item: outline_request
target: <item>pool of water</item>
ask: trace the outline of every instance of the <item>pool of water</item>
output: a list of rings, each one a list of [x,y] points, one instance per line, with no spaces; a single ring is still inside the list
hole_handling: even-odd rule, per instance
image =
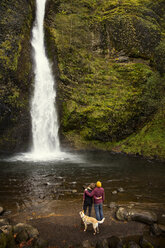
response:
[[[43,200],[56,199],[67,199],[82,198],[83,190],[83,186],[87,185],[92,182],[101,181],[104,188],[105,189],[106,199],[105,203],[109,204],[109,201],[128,202],[165,203],[165,164],[157,161],[151,161],[137,157],[132,157],[120,154],[114,154],[107,152],[100,152],[96,151],[92,152],[83,152],[78,153],[74,152],[59,156],[55,159],[42,161],[40,160],[24,159],[19,155],[8,158],[1,156],[0,163],[0,204],[9,210],[15,211],[14,210],[21,206],[26,206],[35,202]],[[112,192],[121,188],[124,190],[113,195]]]

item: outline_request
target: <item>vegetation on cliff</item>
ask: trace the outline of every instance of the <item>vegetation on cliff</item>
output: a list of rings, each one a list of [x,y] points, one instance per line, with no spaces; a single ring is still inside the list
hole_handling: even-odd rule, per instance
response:
[[[0,38],[0,105],[0,133],[1,137],[0,142],[0,150],[9,151],[15,150],[18,145],[19,147],[27,141],[29,121],[29,91],[32,79],[31,76],[31,56],[30,37],[33,18],[34,1],[29,1],[29,2],[20,0],[12,1],[1,0],[0,7],[0,27],[1,31]]]
[[[81,0],[72,2],[67,0],[49,0],[47,7],[46,20],[46,38],[48,49],[48,55],[54,62],[57,59],[59,71],[58,81],[59,91],[59,96],[61,103],[61,130],[63,135],[78,148],[88,147],[100,148],[150,156],[165,157],[164,141],[161,137],[165,135],[164,131],[161,127],[162,109],[164,98],[164,78],[163,74],[165,70],[164,66],[165,58],[164,14],[165,6],[162,0],[156,1],[147,0],[143,1],[139,0],[114,0],[110,1],[104,0]],[[159,142],[159,149],[156,148]]]

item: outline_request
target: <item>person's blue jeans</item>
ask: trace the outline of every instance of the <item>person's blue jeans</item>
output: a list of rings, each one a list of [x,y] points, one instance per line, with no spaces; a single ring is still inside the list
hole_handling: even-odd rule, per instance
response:
[[[103,215],[103,208],[102,203],[98,203],[100,204],[94,204],[95,214],[96,214],[96,218],[98,221],[102,220],[104,216]]]

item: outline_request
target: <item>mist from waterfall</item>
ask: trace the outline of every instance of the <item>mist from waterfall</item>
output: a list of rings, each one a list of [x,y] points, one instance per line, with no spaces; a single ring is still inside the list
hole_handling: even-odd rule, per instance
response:
[[[34,70],[35,78],[34,89],[34,93],[32,98],[31,107],[32,131],[32,140],[33,144],[32,149],[32,153],[38,156],[46,154],[56,153],[60,152],[60,146],[58,134],[58,123],[56,105],[55,103],[56,95],[55,87],[54,86],[55,82],[48,59],[46,55],[44,41],[44,24],[45,8],[46,0],[36,0],[36,19],[33,27],[32,34],[32,38],[31,43],[33,48],[34,54],[33,56],[35,65]]]

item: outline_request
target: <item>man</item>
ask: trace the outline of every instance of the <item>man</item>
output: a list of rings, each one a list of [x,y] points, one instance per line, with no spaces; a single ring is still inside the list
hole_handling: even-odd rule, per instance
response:
[[[102,220],[104,216],[103,215],[103,204],[105,197],[104,188],[103,190],[102,185],[100,181],[97,181],[96,186],[96,187],[90,194],[87,189],[85,189],[86,195],[87,195],[94,198],[94,206],[96,217],[97,220],[100,221]]]

